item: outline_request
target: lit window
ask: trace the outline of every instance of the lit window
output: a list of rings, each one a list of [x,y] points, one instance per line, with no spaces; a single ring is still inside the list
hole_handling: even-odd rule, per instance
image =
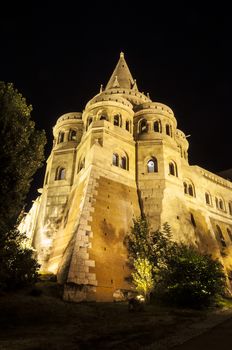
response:
[[[69,133],[68,140],[71,141],[75,141],[76,139],[76,131],[74,130],[70,130]]]
[[[156,158],[154,157],[148,161],[147,164],[147,169],[148,173],[151,173],[158,172],[158,163]]]
[[[147,121],[144,119],[143,119],[140,124],[140,133],[144,133],[147,132]]]

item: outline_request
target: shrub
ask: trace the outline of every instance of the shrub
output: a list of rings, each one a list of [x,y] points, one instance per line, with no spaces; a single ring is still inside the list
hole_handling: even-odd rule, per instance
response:
[[[225,275],[223,271],[223,267],[219,261],[215,260],[214,261],[210,255],[200,253],[193,247],[182,244],[176,244],[172,255],[168,256],[167,265],[160,270],[158,288],[163,300],[169,303],[177,305],[177,306],[198,308],[204,306],[209,306],[215,299],[218,295],[223,294],[225,287]]]

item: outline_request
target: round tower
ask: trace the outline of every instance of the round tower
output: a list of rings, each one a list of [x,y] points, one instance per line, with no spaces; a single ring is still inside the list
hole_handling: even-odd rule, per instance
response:
[[[59,188],[61,184],[71,186],[73,181],[73,173],[75,165],[75,161],[76,147],[80,142],[83,134],[83,130],[82,113],[73,112],[71,113],[67,113],[58,118],[57,122],[53,129],[54,140],[53,141],[53,148],[50,156],[47,161],[47,166],[44,184],[46,186],[55,186],[59,184]]]
[[[42,266],[42,270],[46,271],[51,251],[52,251],[53,245],[63,212],[65,206],[73,183],[77,145],[79,144],[82,136],[83,123],[81,117],[81,113],[77,113],[73,112],[62,115],[57,121],[57,122],[53,129],[54,140],[53,141],[53,147],[50,155],[47,160],[47,164],[43,188],[41,191],[41,203],[38,222],[36,228],[37,232],[33,244],[37,250],[39,262]]]

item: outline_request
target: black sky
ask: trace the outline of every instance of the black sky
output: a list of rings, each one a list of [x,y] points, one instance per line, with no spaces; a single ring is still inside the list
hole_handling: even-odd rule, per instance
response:
[[[50,8],[49,14],[47,8],[33,8],[28,15],[11,15],[7,12],[0,15],[1,48],[0,59],[0,80],[13,83],[33,107],[32,117],[36,122],[37,127],[46,130],[48,141],[46,148],[46,156],[50,152],[52,141],[52,129],[58,117],[64,113],[83,110],[88,100],[98,93],[100,84],[106,84],[118,60],[120,51],[124,51],[126,60],[133,76],[137,81],[140,92],[149,92],[152,100],[164,103],[171,107],[175,114],[178,124],[178,128],[191,135],[190,141],[189,158],[190,164],[201,166],[211,171],[216,172],[232,167],[231,152],[231,75],[231,15],[227,8],[218,6],[203,9],[190,7],[186,8],[174,6],[170,8],[169,4],[164,2],[162,7],[153,2],[153,7],[146,3],[138,5],[125,2],[108,2],[107,5],[95,6],[88,2],[83,9],[62,8]],[[36,188],[43,185],[44,168],[36,173],[29,199],[36,197]]]

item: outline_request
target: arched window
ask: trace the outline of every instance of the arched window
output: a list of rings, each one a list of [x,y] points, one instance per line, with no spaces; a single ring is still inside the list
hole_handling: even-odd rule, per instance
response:
[[[127,169],[127,160],[126,156],[122,156],[124,157],[121,157],[121,161],[120,166],[122,169]]]
[[[169,163],[169,173],[170,175],[174,175],[175,177],[175,168],[174,163]]]
[[[184,193],[190,196],[195,197],[195,190],[194,185],[191,180],[187,179],[186,179],[183,184],[184,186]]]
[[[231,242],[232,242],[232,234],[230,230],[230,229],[227,228],[227,232]]]
[[[59,167],[56,169],[56,173],[55,180],[61,180],[65,179],[65,168]]]
[[[210,194],[206,192],[205,194],[205,198],[206,204],[210,205],[211,203]]]
[[[126,130],[129,131],[130,131],[130,124],[129,120],[126,120]]]
[[[75,141],[76,139],[76,133],[77,135],[76,131],[71,129],[69,132],[68,140],[71,141]]]
[[[226,247],[226,243],[220,227],[218,226],[220,225],[216,225],[217,232],[219,241],[220,241],[223,247]]]
[[[45,178],[45,185],[47,185],[48,181],[49,173],[48,171]]]
[[[158,172],[158,163],[156,158],[155,157],[151,157],[153,158],[151,159],[147,162],[147,172],[150,173]]]
[[[119,157],[117,153],[114,153],[112,157],[112,164],[115,166],[119,166]]]
[[[100,120],[107,120],[108,122],[108,117],[105,115],[101,115],[100,118]]]
[[[183,186],[184,184],[184,193],[187,194],[188,192],[188,187],[186,182],[184,182]]]
[[[166,134],[170,136],[171,136],[171,129],[169,124],[166,124]]]
[[[232,215],[232,202],[229,202],[228,204],[229,210],[229,214]]]
[[[216,208],[220,210],[224,210],[225,206],[224,208],[224,200],[223,202],[222,198],[215,197]]]
[[[220,210],[224,210],[224,204],[222,200],[223,199],[219,199],[219,208]]]
[[[58,137],[58,144],[64,142],[64,137],[65,133],[61,131],[60,130]]]
[[[147,132],[147,121],[148,120],[144,119],[140,122],[140,133],[144,133]]]
[[[188,193],[190,196],[194,196],[193,187],[191,184],[189,184],[188,189]]]
[[[121,126],[121,119],[120,115],[115,115],[114,118],[114,125],[117,126]]]
[[[158,120],[154,122],[154,131],[156,132],[160,132],[161,134],[162,130],[161,124],[160,120]]]
[[[169,165],[169,175],[172,175],[178,177],[177,167],[175,163],[174,162],[170,162]]]

